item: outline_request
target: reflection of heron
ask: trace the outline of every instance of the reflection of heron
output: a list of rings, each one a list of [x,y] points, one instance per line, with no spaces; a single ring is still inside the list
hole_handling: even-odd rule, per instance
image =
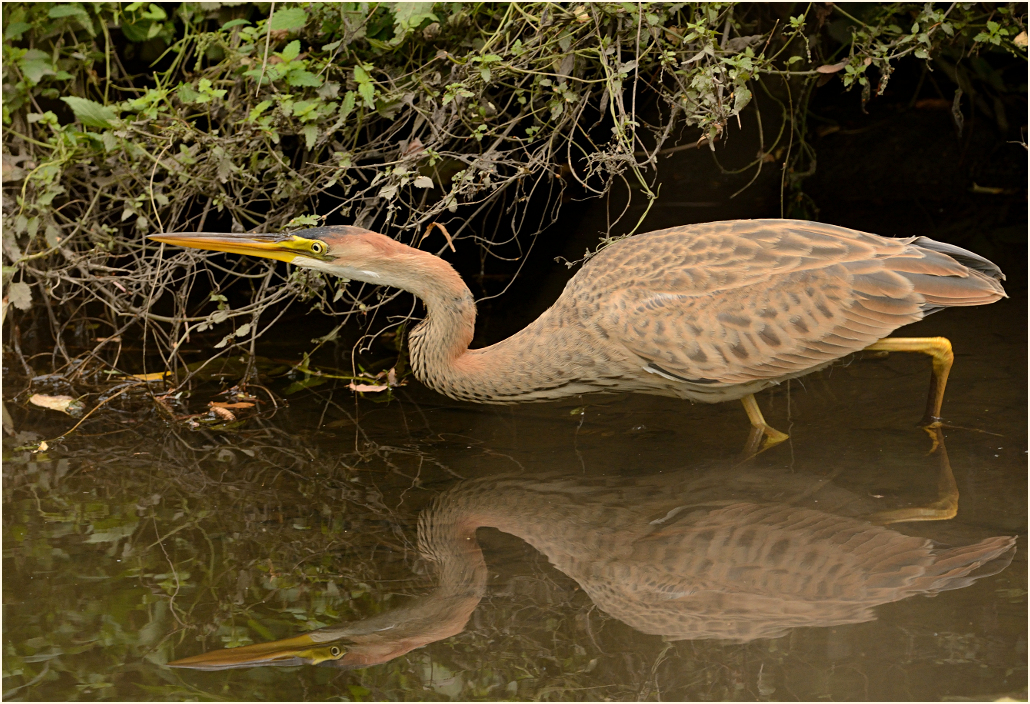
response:
[[[450,265],[436,257],[360,227],[324,227],[287,235],[179,233],[150,236],[159,242],[277,259],[351,279],[405,289],[425,301],[428,316],[410,335],[411,364],[416,376],[428,386],[455,399],[495,404],[539,400],[595,391],[632,391],[709,402],[742,399],[754,428],[764,433],[771,444],[787,437],[766,424],[752,394],[774,384],[815,371],[848,354],[864,350],[923,352],[933,357],[933,376],[924,423],[937,422],[952,358],[950,342],[943,338],[884,338],[896,329],[945,307],[989,304],[1004,296],[999,268],[972,252],[925,238],[892,239],[808,221],[756,220],[690,225],[618,240],[587,262],[548,311],[518,334],[484,349],[470,350],[476,310],[471,293]]]
[[[723,639],[740,642],[780,636],[793,627],[856,623],[874,619],[873,607],[913,596],[960,588],[1005,568],[1014,554],[1014,538],[994,537],[966,547],[940,548],[927,539],[909,536],[862,520],[760,499],[775,493],[769,476],[746,477],[748,484],[758,487],[759,500],[740,500],[724,475],[704,479],[725,499],[697,502],[698,495],[711,495],[702,482],[662,475],[631,480],[572,478],[537,480],[518,478],[467,481],[440,497],[419,519],[419,549],[436,567],[439,585],[433,593],[400,610],[278,641],[212,652],[169,663],[175,667],[213,669],[326,662],[349,668],[377,664],[461,631],[485,591],[487,569],[475,536],[478,527],[492,527],[520,537],[545,554],[557,568],[575,580],[600,609],[638,630],[672,639]],[[882,514],[878,518],[886,522],[900,518]]]

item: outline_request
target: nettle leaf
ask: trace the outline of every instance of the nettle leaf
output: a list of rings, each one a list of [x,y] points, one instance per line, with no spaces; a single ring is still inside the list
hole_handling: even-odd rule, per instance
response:
[[[304,26],[308,20],[308,15],[303,9],[297,8],[288,8],[276,11],[272,16],[270,20],[270,29],[273,31],[298,29]]]
[[[201,94],[193,89],[189,84],[183,83],[178,87],[177,92],[179,100],[185,104],[190,104],[196,102],[201,96]]]
[[[13,22],[5,27],[4,32],[4,40],[20,40],[23,34],[32,28],[30,24],[23,22]]]
[[[84,9],[80,6],[76,4],[56,4],[47,13],[48,17],[52,19],[77,15],[82,15],[86,14]]]
[[[360,83],[358,87],[358,92],[364,100],[367,107],[374,108],[374,85],[370,82]]]
[[[76,2],[71,4],[56,4],[51,7],[48,12],[48,17],[52,19],[73,17],[91,36],[95,36],[96,31],[90,18],[86,11]]]
[[[294,60],[299,56],[300,50],[300,40],[293,40],[283,50],[280,55],[283,58],[284,62],[290,62]]]
[[[302,132],[304,135],[307,149],[311,149],[315,145],[318,134],[318,129],[316,125],[308,124],[303,127]]]
[[[419,2],[398,2],[393,4],[395,27],[400,30],[399,35],[418,27],[424,20],[438,21],[438,17],[432,12],[433,3]]]
[[[36,59],[34,60],[23,60],[19,66],[24,76],[33,84],[38,84],[44,76],[55,74],[49,59]]]
[[[419,176],[413,180],[413,185],[418,188],[434,188],[434,183],[430,177],[424,176]]]
[[[117,114],[111,108],[87,99],[70,96],[65,96],[60,99],[68,104],[77,118],[86,126],[108,129],[113,129],[119,121]]]
[[[751,91],[745,87],[739,85],[734,92],[734,104],[732,112],[734,114],[739,114],[742,109],[751,101],[752,97]]]
[[[6,294],[11,305],[20,310],[29,310],[32,306],[32,295],[30,286],[23,282],[11,283]]]
[[[315,74],[305,70],[295,70],[289,72],[286,78],[286,83],[292,86],[307,87],[316,87],[321,86],[322,82],[321,78]]]
[[[340,111],[341,118],[347,117],[353,110],[355,106],[356,98],[353,91],[347,91],[343,99]]]

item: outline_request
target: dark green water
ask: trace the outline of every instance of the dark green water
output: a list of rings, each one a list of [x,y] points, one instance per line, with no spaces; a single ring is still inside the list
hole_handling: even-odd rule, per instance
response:
[[[781,637],[734,644],[716,640],[667,641],[640,631],[599,609],[579,585],[523,540],[493,528],[478,531],[489,572],[486,593],[463,631],[371,668],[352,670],[308,666],[205,672],[169,669],[164,662],[223,647],[262,642],[388,611],[432,590],[433,578],[417,551],[416,517],[434,498],[463,481],[506,475],[534,482],[558,474],[571,482],[697,486],[697,501],[787,501],[832,515],[857,516],[929,503],[936,498],[942,461],[916,423],[923,411],[929,362],[916,354],[857,361],[758,396],[769,423],[791,433],[791,440],[742,464],[740,454],[749,427],[739,403],[705,406],[645,396],[601,396],[512,408],[454,404],[411,383],[389,405],[355,398],[350,390],[325,386],[290,398],[290,405],[231,432],[196,431],[129,414],[83,432],[120,432],[97,437],[75,436],[40,455],[16,450],[17,438],[4,439],[3,688],[5,699],[305,699],[928,700],[1027,696],[1027,407],[1026,308],[1023,296],[985,308],[946,311],[902,332],[906,335],[944,335],[952,338],[957,355],[945,402],[946,448],[960,497],[953,520],[895,525],[894,530],[951,545],[967,545],[994,536],[1018,536],[1016,558],[1003,572],[930,598],[915,596],[874,608],[871,620],[841,625],[796,627]],[[67,419],[14,408],[19,427],[50,438],[71,426]],[[564,530],[574,544],[582,527],[573,522]],[[522,530],[547,530],[529,516]]]

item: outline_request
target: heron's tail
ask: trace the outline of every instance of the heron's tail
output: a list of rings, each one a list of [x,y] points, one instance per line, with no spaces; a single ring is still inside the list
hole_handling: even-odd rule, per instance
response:
[[[939,592],[966,587],[981,578],[998,574],[1010,564],[1015,554],[1016,538],[1007,536],[1002,536],[987,539],[973,545],[938,550],[934,551],[936,559],[920,580],[927,596],[932,596]]]
[[[940,242],[924,237],[917,237],[908,242],[905,252],[886,258],[883,262],[893,273],[908,279],[915,291],[922,296],[924,301],[920,307],[924,316],[947,307],[987,305],[1007,296],[1001,284],[1005,277],[998,266],[984,257],[954,245]]]

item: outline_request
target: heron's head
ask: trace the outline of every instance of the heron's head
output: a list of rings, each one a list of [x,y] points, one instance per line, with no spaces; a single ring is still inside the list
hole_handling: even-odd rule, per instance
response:
[[[332,226],[309,229],[288,234],[232,234],[189,232],[168,233],[148,236],[150,240],[191,248],[242,254],[284,261],[300,266],[324,271],[340,277],[372,283],[404,287],[403,282],[411,268],[408,259],[417,251],[384,235],[357,227],[345,226]]]
[[[312,637],[318,632],[276,641],[213,651],[171,662],[167,665],[174,668],[205,670],[221,670],[267,666],[332,665],[347,666],[344,661],[349,651],[346,640],[321,642]]]

